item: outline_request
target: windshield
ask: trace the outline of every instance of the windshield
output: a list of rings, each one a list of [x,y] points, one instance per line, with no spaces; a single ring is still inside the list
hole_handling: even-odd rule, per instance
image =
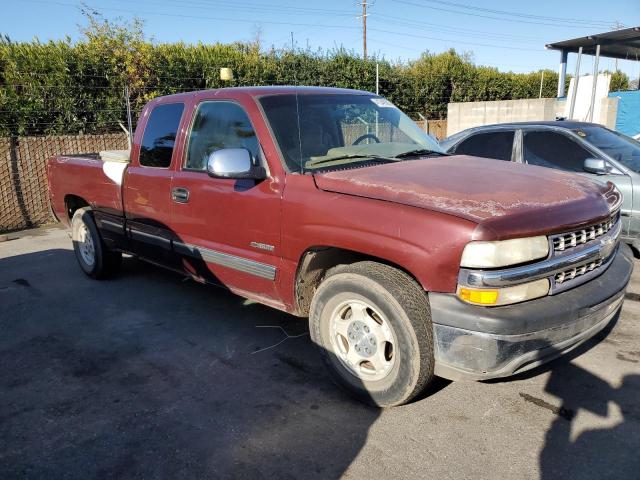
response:
[[[617,160],[628,168],[636,172],[640,172],[640,143],[632,138],[618,132],[613,131],[603,127],[591,126],[574,130],[574,132],[615,160]]]
[[[305,172],[357,163],[365,165],[400,160],[393,157],[400,155],[403,160],[414,156],[431,153],[444,154],[437,142],[418,127],[413,121],[387,100],[377,96],[350,94],[305,94],[283,94],[263,96],[259,100],[287,165],[291,171]]]

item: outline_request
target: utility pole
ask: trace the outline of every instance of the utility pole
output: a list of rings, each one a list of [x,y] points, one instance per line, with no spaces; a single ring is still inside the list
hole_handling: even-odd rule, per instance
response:
[[[363,57],[366,61],[367,57],[367,27],[366,23],[368,14],[367,13],[367,6],[373,6],[373,2],[369,2],[366,0],[361,0],[360,4],[362,8],[362,15],[361,15],[363,26]]]
[[[620,30],[625,27],[624,26],[622,23],[617,20],[616,20],[614,28],[614,30]],[[615,66],[614,71],[617,72],[618,70],[618,60],[616,57],[615,62]]]

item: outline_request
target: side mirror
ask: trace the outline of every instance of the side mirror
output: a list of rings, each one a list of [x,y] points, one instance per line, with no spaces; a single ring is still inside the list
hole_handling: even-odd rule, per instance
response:
[[[584,161],[583,168],[584,170],[590,173],[598,174],[599,175],[603,175],[609,173],[609,168],[605,160],[596,158],[588,158]]]
[[[227,148],[214,151],[208,156],[207,163],[207,171],[210,176],[216,178],[239,179],[250,179],[261,180],[267,177],[264,167],[254,165],[252,161],[250,152],[246,149],[242,148]]]

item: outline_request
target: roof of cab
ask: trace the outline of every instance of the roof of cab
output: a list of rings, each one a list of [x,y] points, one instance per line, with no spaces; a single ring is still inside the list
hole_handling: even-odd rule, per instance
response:
[[[183,99],[195,96],[205,95],[234,94],[242,94],[256,97],[266,95],[289,94],[332,94],[345,95],[349,94],[354,95],[376,95],[370,92],[359,90],[329,87],[307,86],[248,86],[246,87],[229,87],[217,89],[202,90],[180,93],[159,97],[160,98]]]

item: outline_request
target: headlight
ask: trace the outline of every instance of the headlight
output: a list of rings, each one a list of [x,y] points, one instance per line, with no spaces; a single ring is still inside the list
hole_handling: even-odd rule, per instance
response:
[[[523,263],[546,257],[549,252],[549,243],[546,236],[531,237],[499,241],[472,241],[465,246],[462,256],[461,263],[461,267],[472,268],[492,268],[501,267]]]
[[[468,303],[487,306],[497,306],[517,303],[545,296],[549,291],[549,279],[542,279],[535,281],[510,287],[491,289],[479,289],[460,286],[457,293],[459,298]]]

